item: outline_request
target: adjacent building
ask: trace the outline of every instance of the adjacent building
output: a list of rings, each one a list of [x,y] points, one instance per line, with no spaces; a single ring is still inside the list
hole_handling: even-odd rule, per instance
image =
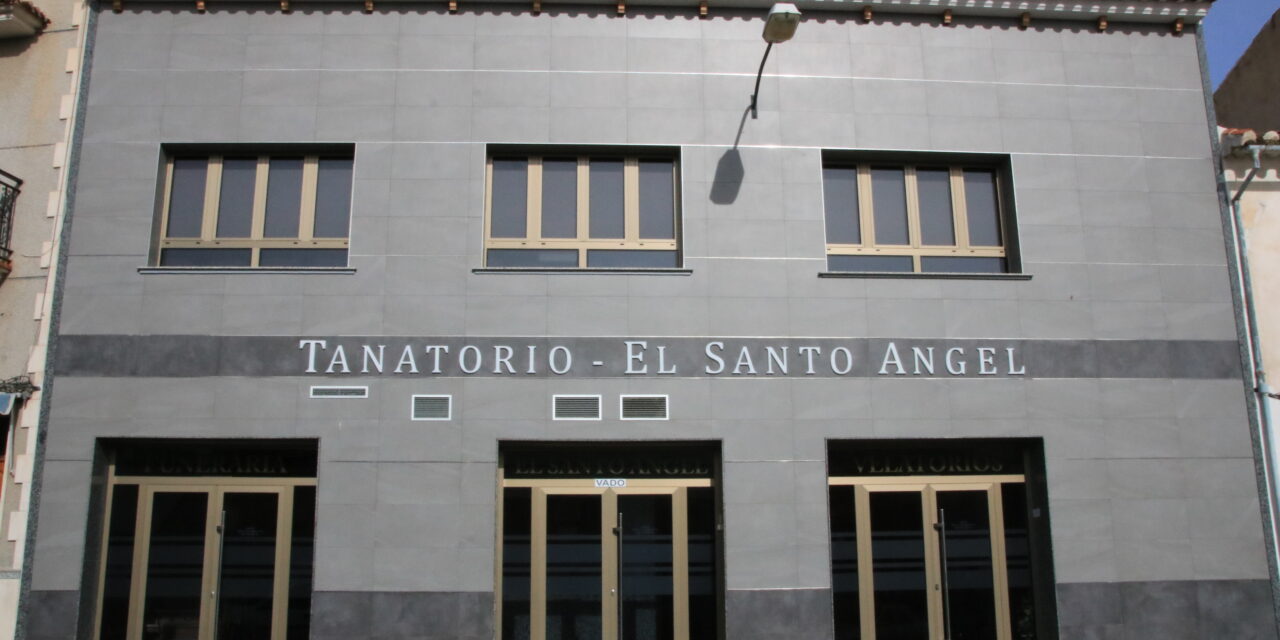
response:
[[[85,8],[81,2],[58,0],[0,0],[0,78],[4,78],[4,89],[0,93],[0,638],[13,638],[23,575],[31,548],[27,544],[32,526],[33,484],[45,372],[45,355],[51,329],[51,309],[63,211],[80,73]]]
[[[1245,128],[1263,131],[1280,129],[1280,105],[1266,86],[1280,81],[1280,71],[1274,62],[1280,54],[1280,11],[1276,11],[1260,29],[1248,48],[1214,92],[1214,106],[1219,122],[1230,128]]]
[[[20,635],[31,640],[446,638],[520,640],[980,639],[1276,637],[1270,520],[1259,498],[1252,408],[1237,338],[1229,215],[1220,201],[1196,25],[1208,2],[1137,0],[1100,5],[946,6],[805,1],[794,38],[765,47],[765,7],[755,4],[163,3],[124,0],[89,14],[91,62],[52,348],[34,547]]]
[[[1280,411],[1280,399],[1269,375],[1280,358],[1280,341],[1272,335],[1280,302],[1280,280],[1276,279],[1280,262],[1280,232],[1275,211],[1280,207],[1280,132],[1280,102],[1265,86],[1277,77],[1270,61],[1280,44],[1277,28],[1280,18],[1278,11],[1263,27],[1214,94],[1214,104],[1219,126],[1223,179],[1232,217],[1231,237],[1238,266],[1243,318],[1243,342],[1248,346],[1249,382],[1261,425],[1260,439],[1265,445],[1259,452],[1269,489],[1269,508],[1276,513],[1280,486],[1276,479],[1277,452],[1276,421]]]

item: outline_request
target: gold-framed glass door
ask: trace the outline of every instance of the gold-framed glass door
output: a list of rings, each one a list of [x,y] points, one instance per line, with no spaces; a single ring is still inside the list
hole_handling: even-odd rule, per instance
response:
[[[95,637],[101,640],[292,640],[305,637],[310,626],[295,619],[309,612],[315,489],[314,479],[111,477],[99,588],[100,598]]]
[[[1006,531],[1005,505],[1025,501],[1024,475],[972,476],[833,477],[829,478],[837,637],[864,640],[1011,640],[1015,637],[1010,602],[1016,602],[1020,614],[1031,610],[1029,573],[1027,569],[1025,512],[1013,513],[1013,527]]]
[[[716,637],[716,555],[714,504],[711,479],[672,479],[623,480],[606,487],[591,479],[506,479],[502,488],[501,619],[503,640],[684,640]]]

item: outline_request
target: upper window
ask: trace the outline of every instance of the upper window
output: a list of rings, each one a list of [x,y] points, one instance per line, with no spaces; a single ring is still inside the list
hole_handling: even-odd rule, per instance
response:
[[[491,153],[486,168],[486,192],[485,263],[487,267],[640,269],[680,267],[678,163],[673,152],[635,155],[548,153],[543,154]]]
[[[171,154],[167,160],[164,199],[155,264],[176,267],[343,267],[347,265],[353,164],[352,154],[320,154],[303,152],[288,153]]]
[[[1005,189],[1002,169],[988,164],[846,162],[825,157],[823,171],[828,269],[843,272],[991,273],[1017,272],[1008,248],[1011,222],[1002,202]]]

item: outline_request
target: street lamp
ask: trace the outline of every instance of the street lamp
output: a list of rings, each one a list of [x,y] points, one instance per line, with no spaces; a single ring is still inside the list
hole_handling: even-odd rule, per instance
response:
[[[755,84],[750,107],[753,119],[757,117],[757,104],[759,88],[764,67],[772,47],[776,43],[785,42],[793,37],[800,21],[801,13],[793,3],[776,3],[769,10],[762,36],[768,44],[760,65]]]

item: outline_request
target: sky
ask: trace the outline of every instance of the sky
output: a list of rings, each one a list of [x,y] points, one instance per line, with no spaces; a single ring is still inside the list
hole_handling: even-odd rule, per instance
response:
[[[1262,26],[1280,6],[1280,0],[1216,0],[1203,22],[1211,83],[1215,91],[1237,60],[1242,55]]]

